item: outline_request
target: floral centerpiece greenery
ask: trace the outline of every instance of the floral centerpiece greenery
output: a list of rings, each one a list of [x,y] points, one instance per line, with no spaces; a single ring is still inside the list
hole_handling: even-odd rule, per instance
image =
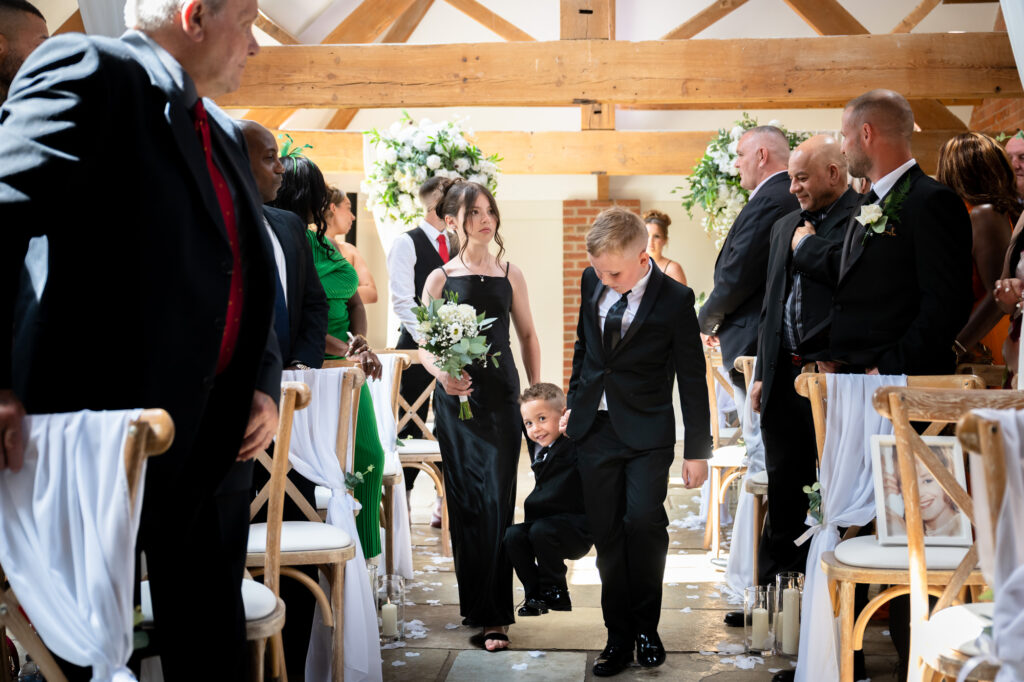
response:
[[[702,225],[707,233],[715,239],[716,247],[720,247],[737,215],[747,202],[749,192],[740,186],[739,172],[735,165],[738,141],[745,131],[758,125],[757,121],[745,112],[730,130],[720,129],[716,137],[712,139],[689,178],[687,187],[676,187],[673,192],[686,192],[682,197],[682,205],[692,218],[694,205],[703,208]],[[780,128],[786,136],[791,149],[808,138],[810,133],[788,131],[779,121],[773,120],[767,124]]]
[[[488,354],[490,346],[482,332],[491,326],[496,318],[485,318],[484,314],[478,314],[472,306],[458,303],[458,293],[447,291],[446,300],[428,298],[424,305],[413,309],[418,321],[417,330],[425,340],[421,345],[435,357],[434,365],[455,379],[461,378],[463,369],[473,363],[486,364],[488,358],[497,368],[499,352]],[[460,404],[459,418],[463,420],[471,419],[473,415],[466,396],[459,396]]]
[[[394,123],[385,131],[371,130],[365,133],[374,147],[376,158],[368,175],[361,185],[361,191],[368,195],[367,207],[374,213],[374,219],[407,224],[418,222],[423,217],[423,208],[416,199],[419,186],[431,176],[462,178],[485,186],[494,193],[497,186],[498,163],[502,160],[496,153],[486,156],[471,140],[471,131],[464,128],[459,120],[435,122],[425,119],[415,122],[404,110],[401,120]]]

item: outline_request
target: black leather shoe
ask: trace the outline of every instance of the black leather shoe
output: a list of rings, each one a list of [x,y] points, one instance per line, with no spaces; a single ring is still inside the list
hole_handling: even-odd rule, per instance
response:
[[[539,616],[547,613],[549,609],[544,600],[533,598],[528,598],[522,607],[518,608],[518,615],[522,617]]]
[[[782,670],[774,675],[772,678],[772,682],[793,682],[795,678],[795,670]]]
[[[554,587],[543,590],[542,597],[543,601],[547,608],[553,611],[572,611],[572,606],[569,591],[558,587]]]
[[[730,627],[742,627],[744,624],[744,615],[743,611],[733,611],[725,613],[724,620],[725,624]]]
[[[608,644],[598,656],[592,670],[594,675],[598,677],[608,677],[616,675],[628,667],[633,660],[633,653],[632,648],[621,645]]]
[[[637,647],[636,654],[637,662],[642,666],[646,668],[661,666],[665,661],[666,657],[666,653],[659,636],[656,632],[646,634],[642,633],[637,635],[636,640]]]

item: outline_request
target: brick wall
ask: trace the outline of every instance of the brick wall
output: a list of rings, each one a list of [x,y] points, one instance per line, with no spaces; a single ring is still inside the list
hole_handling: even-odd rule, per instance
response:
[[[563,381],[566,391],[570,379],[573,348],[575,342],[579,308],[581,302],[579,286],[583,270],[589,266],[585,245],[585,236],[595,218],[601,211],[614,205],[622,206],[640,214],[640,200],[565,200],[563,204]]]
[[[994,134],[1002,132],[1013,134],[1019,129],[1024,129],[1024,98],[1018,98],[1008,99],[1002,98],[1000,99],[988,99],[973,108],[969,126],[970,130]]]

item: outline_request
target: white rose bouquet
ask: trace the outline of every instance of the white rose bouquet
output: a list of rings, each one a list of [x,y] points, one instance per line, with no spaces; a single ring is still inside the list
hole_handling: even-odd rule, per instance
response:
[[[496,318],[486,318],[468,304],[459,304],[457,292],[448,292],[446,301],[429,298],[425,305],[413,309],[418,321],[417,330],[423,338],[421,346],[435,356],[435,366],[454,378],[461,378],[463,369],[474,363],[484,365],[489,359],[497,368],[499,352],[488,354],[490,346],[482,332],[491,326]],[[466,396],[459,396],[460,403],[459,418],[466,421],[473,416]]]
[[[423,208],[416,199],[419,186],[431,176],[462,178],[485,186],[494,193],[497,186],[498,164],[502,159],[496,154],[486,155],[470,140],[471,132],[464,128],[459,120],[435,122],[425,119],[416,122],[404,111],[403,118],[389,127],[387,131],[370,130],[365,133],[375,147],[376,157],[369,174],[361,185],[361,191],[368,195],[368,206],[378,223],[384,220],[406,224],[415,223],[423,217]]]

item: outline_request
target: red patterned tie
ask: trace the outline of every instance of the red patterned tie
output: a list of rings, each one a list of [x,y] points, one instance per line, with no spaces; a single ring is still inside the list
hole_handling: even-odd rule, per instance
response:
[[[440,234],[437,238],[438,243],[439,247],[439,254],[441,258],[443,263],[447,263],[450,257],[449,254],[448,247],[446,242],[446,238],[444,234]]]
[[[231,194],[224,177],[213,160],[209,120],[201,98],[196,103],[193,112],[195,127],[203,149],[209,173],[221,211],[232,254],[232,266],[229,297],[225,317],[225,325],[218,358],[216,371],[219,375],[230,363],[238,338],[243,301],[242,266],[235,212]]]

